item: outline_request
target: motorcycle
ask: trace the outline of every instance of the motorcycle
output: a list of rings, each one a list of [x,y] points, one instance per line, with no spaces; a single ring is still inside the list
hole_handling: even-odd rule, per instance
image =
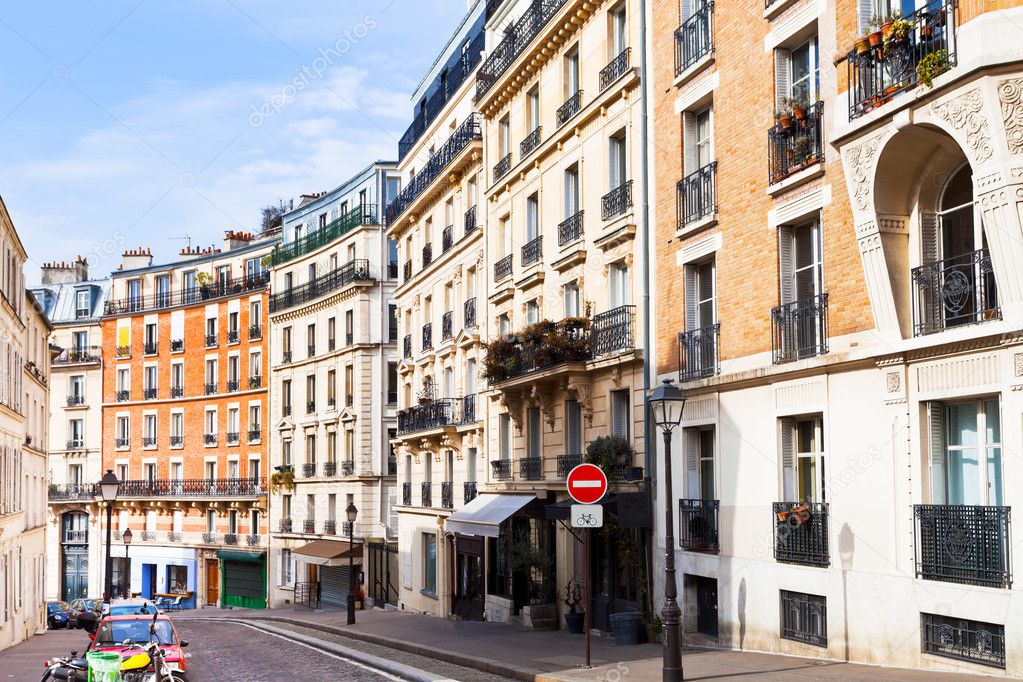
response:
[[[88,664],[86,658],[79,658],[77,649],[72,651],[69,657],[58,657],[45,661],[44,665],[47,669],[40,681],[45,682],[52,680],[71,682],[87,682],[89,678]],[[123,644],[134,649],[143,649],[140,653],[133,654],[124,658],[121,667],[122,678],[123,682],[181,682],[179,678],[171,677],[157,678],[155,673],[146,673],[153,660],[151,653],[138,645],[131,645],[131,641],[127,641]]]
[[[43,666],[48,668],[39,682],[46,682],[50,679],[71,682],[88,682],[88,668],[86,659],[78,657],[78,650],[72,650],[70,656],[53,658],[45,661]]]

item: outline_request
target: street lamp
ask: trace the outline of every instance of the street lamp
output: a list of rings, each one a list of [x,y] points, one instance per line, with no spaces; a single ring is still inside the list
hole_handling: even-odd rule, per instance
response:
[[[348,625],[352,625],[356,623],[355,612],[355,590],[356,588],[354,570],[354,525],[358,511],[353,502],[349,503],[346,509],[347,518],[349,525],[349,565],[350,573],[349,575],[350,587],[347,600],[347,621]]]
[[[122,532],[122,540],[125,545],[125,568],[128,572],[128,592],[130,592],[130,576],[131,574],[128,559],[128,552],[132,539],[133,535],[131,530],[128,528]],[[126,593],[124,596],[128,596]]]
[[[112,529],[112,517],[113,503],[116,501],[120,482],[112,470],[107,470],[99,483],[102,501],[106,502],[106,510],[107,530],[106,534],[105,581],[104,602],[109,604],[112,591],[112,564],[111,551]]]
[[[661,613],[663,628],[663,682],[675,682],[683,679],[680,624],[681,612],[677,602],[677,587],[675,573],[675,545],[674,532],[671,442],[672,432],[680,423],[686,399],[682,391],[670,380],[666,380],[646,398],[655,424],[661,430],[664,442],[665,520],[665,572],[664,603]]]

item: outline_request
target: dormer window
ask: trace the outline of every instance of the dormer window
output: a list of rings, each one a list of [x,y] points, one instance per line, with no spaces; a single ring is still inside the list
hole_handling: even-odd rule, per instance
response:
[[[91,314],[91,293],[88,289],[84,289],[76,291],[76,303],[75,308],[76,314],[76,318],[80,318],[89,317]]]

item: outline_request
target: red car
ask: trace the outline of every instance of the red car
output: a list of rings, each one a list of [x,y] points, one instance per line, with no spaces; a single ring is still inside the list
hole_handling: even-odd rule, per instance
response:
[[[180,640],[170,618],[161,614],[156,616],[138,615],[107,616],[101,620],[87,651],[112,651],[120,653],[127,649],[123,644],[126,640],[131,642],[144,644],[153,641],[158,642],[164,652],[168,668],[179,675],[186,674],[186,657],[182,649],[189,643]],[[154,632],[150,633],[152,627]]]

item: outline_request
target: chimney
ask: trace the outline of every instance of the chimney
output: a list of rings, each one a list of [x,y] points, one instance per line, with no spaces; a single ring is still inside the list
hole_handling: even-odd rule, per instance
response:
[[[84,282],[88,280],[88,262],[81,256],[77,256],[73,262],[54,261],[45,263],[41,266],[42,284],[54,284]]]
[[[144,248],[140,247],[135,249],[130,249],[123,252],[122,257],[121,269],[126,270],[131,270],[148,267],[152,265],[153,260],[151,248]]]
[[[232,230],[226,230],[225,235],[223,251],[229,251],[246,246],[255,238],[252,233]]]

